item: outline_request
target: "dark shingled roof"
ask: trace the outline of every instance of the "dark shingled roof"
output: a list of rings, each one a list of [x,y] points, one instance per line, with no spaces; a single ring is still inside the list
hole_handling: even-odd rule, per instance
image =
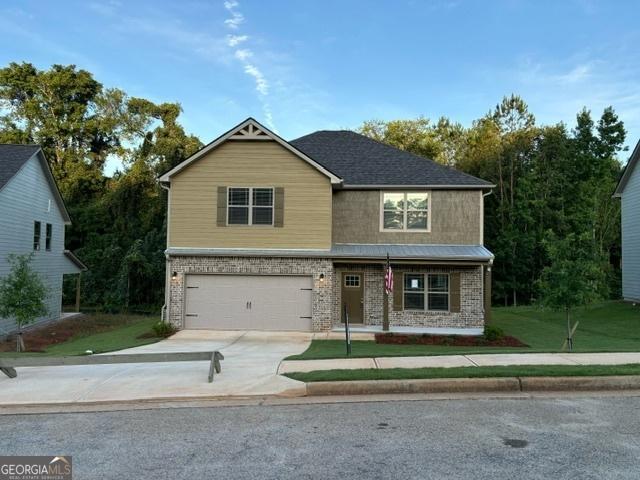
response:
[[[40,147],[35,145],[1,144],[0,145],[0,189],[2,189],[5,185],[39,149]]]
[[[378,185],[413,186],[449,186],[479,188],[492,187],[491,183],[437,163],[432,160],[387,145],[352,131],[319,131],[288,142],[345,181],[343,185],[350,186]]]

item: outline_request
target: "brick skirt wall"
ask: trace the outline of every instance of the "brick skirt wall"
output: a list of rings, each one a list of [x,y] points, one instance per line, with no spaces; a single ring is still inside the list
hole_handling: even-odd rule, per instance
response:
[[[178,328],[184,328],[185,289],[184,280],[186,274],[258,274],[281,275],[313,275],[312,310],[312,327],[314,331],[329,330],[333,324],[333,265],[331,259],[275,257],[222,257],[200,256],[170,256],[168,260],[168,271],[178,273],[177,278],[169,280],[169,293],[168,316],[170,322]],[[325,276],[322,283],[319,279],[321,272]]]
[[[461,272],[460,312],[412,311],[393,311],[393,296],[389,295],[389,321],[391,326],[435,327],[458,328],[476,328],[484,326],[483,282],[482,267],[410,266],[392,265],[394,276],[401,275],[406,272],[433,273],[448,273]],[[334,298],[334,316],[340,323],[341,293],[342,273],[347,272],[364,272],[364,323],[368,325],[382,325],[383,319],[384,291],[384,265],[341,264],[335,267]]]
[[[184,328],[185,274],[258,274],[281,275],[313,275],[312,310],[312,327],[314,331],[324,331],[341,324],[341,292],[342,274],[347,271],[364,273],[364,324],[369,325],[381,325],[383,318],[383,300],[384,270],[381,264],[339,264],[334,266],[332,259],[276,257],[222,257],[200,256],[171,256],[168,260],[168,272],[177,272],[177,278],[169,280],[168,320],[178,328]],[[461,312],[393,311],[393,298],[389,297],[389,325],[398,326],[463,328],[483,327],[484,321],[483,288],[482,267],[404,266],[395,265],[393,275],[401,275],[405,272],[440,273],[461,272]],[[325,276],[321,283],[319,279],[321,273]]]

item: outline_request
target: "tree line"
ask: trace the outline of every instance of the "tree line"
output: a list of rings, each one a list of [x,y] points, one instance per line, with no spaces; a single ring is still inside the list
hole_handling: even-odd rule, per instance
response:
[[[617,156],[623,150],[626,134],[623,123],[611,107],[606,108],[596,122],[587,108],[578,112],[572,128],[561,122],[553,125],[538,125],[524,100],[514,94],[506,97],[492,110],[467,128],[446,118],[433,122],[426,118],[392,121],[367,121],[359,129],[365,135],[437,161],[496,184],[493,194],[485,198],[485,244],[495,254],[493,300],[507,306],[538,301],[546,284],[543,274],[560,251],[570,252],[565,243],[584,254],[579,259],[600,273],[588,282],[598,298],[618,298],[620,294],[620,204],[612,195],[622,168]]]
[[[43,71],[28,63],[12,63],[0,70],[0,143],[35,143],[42,146],[74,222],[67,232],[67,247],[76,252],[90,269],[84,276],[83,302],[106,310],[155,309],[163,303],[164,275],[164,252],[166,245],[166,192],[156,184],[156,177],[181,162],[204,145],[198,138],[185,132],[179,121],[181,110],[179,103],[157,103],[129,95],[121,89],[104,87],[90,72],[68,65],[55,65]],[[604,274],[591,281],[603,298],[619,296],[620,231],[618,202],[610,197],[622,167],[617,159],[625,140],[625,127],[610,107],[595,121],[587,109],[578,112],[575,125],[538,125],[523,99],[513,95],[505,98],[498,106],[467,128],[445,117],[433,121],[427,118],[387,121],[366,121],[359,129],[360,133],[496,183],[495,191],[485,200],[485,244],[495,253],[494,300],[508,305],[535,302],[544,286],[543,273],[561,242],[579,243],[588,253],[588,260]],[[124,167],[109,178],[103,171],[109,158],[118,158]]]

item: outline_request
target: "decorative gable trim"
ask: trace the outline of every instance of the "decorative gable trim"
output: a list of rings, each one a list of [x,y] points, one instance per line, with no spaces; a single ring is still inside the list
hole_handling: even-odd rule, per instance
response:
[[[194,162],[198,160],[223,143],[228,140],[237,141],[237,140],[250,141],[275,141],[288,150],[315,168],[321,173],[329,178],[332,184],[342,184],[342,179],[334,174],[311,158],[271,131],[252,118],[249,118],[213,141],[172,169],[159,177],[158,181],[162,183],[170,183],[172,177]]]
[[[250,123],[245,127],[232,134],[229,138],[229,140],[273,140],[271,136],[262,130],[253,123]]]

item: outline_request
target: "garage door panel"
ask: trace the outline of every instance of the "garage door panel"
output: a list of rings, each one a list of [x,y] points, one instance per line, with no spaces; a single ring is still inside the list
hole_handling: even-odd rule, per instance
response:
[[[311,330],[311,310],[312,278],[306,276],[225,275],[188,275],[185,320],[185,328],[204,329],[243,329],[266,330],[293,330],[306,331]],[[250,301],[250,309],[246,306]]]

